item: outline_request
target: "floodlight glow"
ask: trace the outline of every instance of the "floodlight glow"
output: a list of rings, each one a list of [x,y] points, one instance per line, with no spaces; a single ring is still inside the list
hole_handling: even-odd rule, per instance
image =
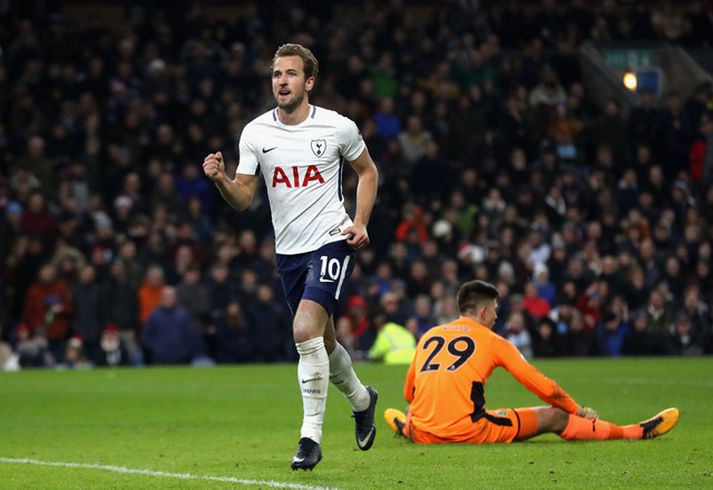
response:
[[[637,77],[634,73],[630,72],[628,72],[624,74],[623,79],[623,83],[626,88],[631,91],[635,91],[637,87],[638,83]]]

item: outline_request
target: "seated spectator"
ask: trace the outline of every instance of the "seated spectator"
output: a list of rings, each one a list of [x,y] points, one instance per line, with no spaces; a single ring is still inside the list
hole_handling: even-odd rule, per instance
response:
[[[627,355],[636,356],[645,355],[653,355],[660,352],[656,338],[650,330],[645,311],[636,311],[632,316],[632,324],[624,339],[622,354]]]
[[[538,295],[538,288],[534,282],[530,281],[525,286],[523,304],[525,309],[533,318],[538,319],[546,317],[550,310],[550,307],[547,301]]]
[[[543,264],[536,264],[534,272],[535,279],[534,282],[537,288],[537,296],[547,301],[548,305],[551,306],[556,303],[556,289],[554,285],[550,280],[548,267]]]
[[[402,153],[407,162],[414,164],[424,155],[426,142],[432,139],[431,133],[423,128],[421,118],[415,115],[411,115],[407,121],[406,130],[399,133],[398,140],[401,147]]]
[[[582,314],[577,310],[572,307],[570,322],[567,330],[561,339],[561,353],[564,355],[578,357],[592,355],[594,347],[594,336],[590,329],[587,328]]]
[[[254,336],[256,361],[261,362],[283,362],[292,358],[294,347],[292,336],[290,317],[282,302],[275,301],[273,289],[265,284],[258,284],[256,292],[255,300],[246,306],[247,312],[247,317]]]
[[[646,307],[646,315],[648,328],[657,339],[657,342],[661,342],[666,335],[673,322],[673,319],[667,307],[665,297],[660,290],[656,289],[650,292],[648,305]]]
[[[139,319],[142,326],[145,326],[151,313],[160,305],[164,286],[165,286],[163,268],[157,265],[152,265],[147,270],[144,281],[138,291],[139,309]]]
[[[367,304],[364,298],[358,295],[352,297],[347,300],[345,313],[338,321],[343,323],[348,322],[350,326],[350,330],[356,345],[356,349],[366,351],[373,341],[375,335],[371,328],[370,320],[367,314]]]
[[[376,123],[378,133],[385,139],[392,139],[397,137],[401,131],[401,124],[398,118],[394,113],[394,100],[390,97],[386,97],[381,100],[378,112],[374,116]]]
[[[436,325],[436,321],[432,314],[432,306],[430,297],[424,293],[416,297],[414,304],[414,313],[413,317],[416,322],[419,334],[421,335],[427,331],[432,327]]]
[[[597,323],[595,327],[595,334],[600,354],[604,356],[613,357],[618,357],[622,356],[624,339],[628,330],[628,324],[624,319],[620,318],[613,312],[606,312]]]
[[[20,323],[16,330],[16,350],[19,357],[19,362],[22,367],[50,367],[54,365],[54,359],[49,352],[47,339],[42,335],[34,335],[29,326],[25,323]]]
[[[688,315],[684,312],[677,314],[673,327],[673,331],[667,335],[665,343],[665,353],[671,355],[697,356],[703,354],[703,339],[692,330],[691,321]]]
[[[239,363],[254,362],[256,358],[255,354],[254,331],[250,327],[243,312],[242,306],[236,301],[232,301],[227,304],[223,317],[216,321],[216,340],[217,346],[216,361],[219,363]]]
[[[525,358],[530,359],[533,357],[533,351],[531,337],[526,327],[523,313],[516,311],[511,313],[504,327],[505,329],[505,338],[515,346]]]
[[[556,333],[554,322],[548,318],[543,318],[537,323],[536,332],[533,342],[533,353],[535,358],[550,357],[554,357],[558,355],[559,351],[557,331]]]
[[[188,312],[177,305],[175,288],[168,286],[164,286],[161,291],[160,305],[149,316],[148,320],[143,332],[143,343],[152,364],[183,364],[188,363],[200,356],[202,350],[201,341],[196,331]]]

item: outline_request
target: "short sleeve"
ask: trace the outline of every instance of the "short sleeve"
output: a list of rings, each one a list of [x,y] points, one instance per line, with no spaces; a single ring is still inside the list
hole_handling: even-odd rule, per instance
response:
[[[242,133],[238,145],[238,164],[236,173],[241,174],[254,175],[258,175],[259,171],[259,164],[253,139],[251,137],[251,133],[246,126]]]
[[[359,157],[366,147],[363,138],[356,125],[353,121],[347,118],[343,118],[343,123],[340,128],[339,133],[339,137],[340,153],[344,159],[350,162],[354,161]]]

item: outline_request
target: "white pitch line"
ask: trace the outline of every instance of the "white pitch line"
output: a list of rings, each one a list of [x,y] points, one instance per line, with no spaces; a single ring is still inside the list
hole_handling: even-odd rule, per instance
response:
[[[198,475],[186,473],[176,473],[146,469],[129,468],[122,466],[104,465],[66,462],[46,461],[24,458],[8,458],[0,457],[0,463],[31,464],[31,465],[48,466],[70,468],[93,469],[125,474],[137,474],[160,477],[174,478],[188,480],[197,480],[214,481],[247,485],[256,485],[274,488],[285,488],[299,490],[331,490],[334,488],[265,480],[254,480],[229,477],[202,475]]]

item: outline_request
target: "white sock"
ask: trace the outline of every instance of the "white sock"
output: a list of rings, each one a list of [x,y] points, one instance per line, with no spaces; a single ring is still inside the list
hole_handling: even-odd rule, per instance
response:
[[[369,393],[366,388],[357,377],[352,365],[351,359],[347,351],[337,342],[334,351],[329,355],[330,371],[330,380],[347,398],[351,404],[353,411],[358,412],[368,409],[370,401]]]
[[[321,444],[322,428],[326,406],[327,393],[329,384],[329,359],[322,336],[295,344],[300,357],[298,364],[298,382],[301,390],[303,402],[303,423],[301,429],[301,437],[307,437]]]

